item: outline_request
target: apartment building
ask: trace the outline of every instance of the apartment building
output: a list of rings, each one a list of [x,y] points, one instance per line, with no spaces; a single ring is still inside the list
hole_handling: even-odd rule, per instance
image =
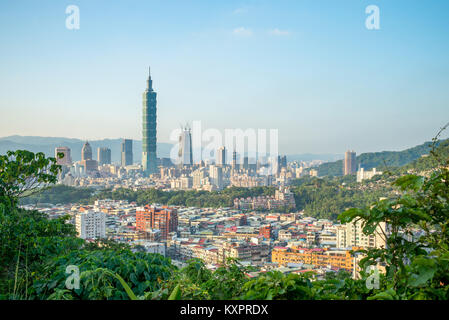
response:
[[[160,239],[167,240],[172,232],[176,232],[178,227],[178,218],[176,209],[165,206],[160,208],[153,206],[147,206],[136,209],[136,229],[139,231],[146,231],[150,229],[157,229],[161,231]]]
[[[336,247],[339,248],[346,248],[356,246],[356,247],[371,248],[380,248],[386,246],[385,238],[383,233],[387,232],[385,223],[381,223],[376,230],[375,234],[367,235],[363,234],[363,224],[361,220],[358,221],[336,226],[336,242],[337,240]]]
[[[353,273],[354,263],[354,257],[351,255],[350,250],[321,248],[316,248],[308,249],[310,248],[292,247],[291,248],[285,247],[273,247],[271,258],[273,263],[277,263],[281,266],[284,266],[290,263],[294,263],[299,264],[299,263],[312,265],[316,267],[338,269],[343,269]]]
[[[87,211],[80,212],[76,214],[75,221],[76,230],[80,238],[85,239],[91,239],[106,238],[106,216],[104,212],[99,211],[85,210]]]

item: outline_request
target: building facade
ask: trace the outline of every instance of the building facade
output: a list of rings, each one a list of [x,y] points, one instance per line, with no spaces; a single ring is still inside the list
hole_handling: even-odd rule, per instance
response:
[[[136,229],[139,231],[147,231],[151,229],[156,229],[160,230],[160,239],[164,240],[168,240],[170,237],[170,233],[177,231],[178,225],[178,218],[176,209],[165,206],[158,208],[153,206],[147,205],[147,206],[140,208],[136,211]]]
[[[376,175],[381,175],[383,172],[375,170],[377,169],[375,168],[374,168],[371,170],[369,170],[365,171],[364,168],[360,168],[357,172],[357,182],[361,182],[364,180],[373,178]]]
[[[105,238],[106,234],[106,217],[104,212],[100,211],[97,212],[89,210],[89,211],[80,212],[76,214],[75,220],[76,230],[80,238],[85,239],[94,239]]]
[[[374,234],[366,235],[363,232],[363,223],[360,219],[356,222],[353,222],[337,226],[336,236],[337,235],[336,243],[337,248],[347,248],[355,246],[365,248],[379,248],[384,247],[385,249],[386,244],[383,233],[388,233],[385,223],[380,223],[376,230],[375,230]]]
[[[186,127],[184,128],[183,128],[181,133],[179,137],[179,153],[178,151],[179,161],[180,165],[187,166],[193,165],[193,161],[192,142],[191,132],[190,128]]]
[[[218,148],[217,152],[216,161],[216,165],[219,166],[224,167],[226,164],[226,149],[223,145],[222,147]]]
[[[349,150],[345,152],[345,158],[343,164],[343,173],[344,175],[348,175],[356,173],[357,169],[356,154],[354,151],[349,151]]]
[[[111,164],[111,149],[105,147],[103,148],[98,148],[97,153],[97,157],[98,165],[101,166],[107,164]]]
[[[133,164],[133,141],[130,139],[124,139],[121,145],[121,166],[123,167],[128,166]]]
[[[335,269],[343,269],[349,272],[353,272],[354,264],[354,258],[350,251],[351,250],[343,250],[323,248],[313,248],[313,249],[297,247],[275,247],[272,251],[272,257],[271,255],[272,262],[284,266],[290,263],[301,264],[299,263],[312,265],[316,267]]]
[[[57,160],[57,164],[60,165],[70,166],[72,164],[71,153],[71,149],[67,147],[58,147],[56,148],[55,149],[55,157]],[[63,154],[63,157],[61,158],[57,155],[62,154]]]
[[[97,170],[98,169],[98,165],[97,161],[92,159],[92,149],[87,140],[86,143],[83,145],[81,157],[82,158],[81,163],[81,164],[84,168],[84,172],[87,174],[91,173]]]

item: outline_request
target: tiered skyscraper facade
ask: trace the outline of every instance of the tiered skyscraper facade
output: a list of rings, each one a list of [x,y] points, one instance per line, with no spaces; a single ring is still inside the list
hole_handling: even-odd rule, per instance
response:
[[[142,154],[142,162],[143,170],[146,175],[156,173],[157,169],[157,159],[156,150],[157,136],[156,138],[157,131],[156,126],[157,122],[156,113],[156,98],[157,94],[152,87],[152,82],[151,75],[149,72],[149,76],[147,82],[147,87],[143,95],[143,125]]]

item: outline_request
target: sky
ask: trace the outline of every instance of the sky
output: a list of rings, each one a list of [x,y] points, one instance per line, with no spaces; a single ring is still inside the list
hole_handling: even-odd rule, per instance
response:
[[[363,0],[190,1],[137,1],[91,1],[27,1],[0,1],[0,136],[23,135],[62,137],[85,139],[122,138],[141,139],[142,97],[150,65],[154,88],[157,92],[158,142],[170,142],[170,134],[182,124],[200,121],[203,129],[278,129],[279,152],[289,154],[312,153],[342,153],[350,148],[358,153],[388,150],[402,150],[430,140],[449,119],[449,1]],[[365,11],[370,4],[379,7],[380,30],[368,30],[364,23],[369,15]],[[78,31],[66,28],[66,8],[70,5],[78,5],[80,22]]]

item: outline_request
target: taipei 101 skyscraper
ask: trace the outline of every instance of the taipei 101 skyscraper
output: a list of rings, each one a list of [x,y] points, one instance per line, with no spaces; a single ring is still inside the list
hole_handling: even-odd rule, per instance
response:
[[[149,76],[147,82],[147,87],[143,95],[143,130],[142,149],[143,153],[142,156],[142,160],[143,170],[146,176],[157,172],[157,168],[156,143],[157,142],[156,133],[157,135],[156,123],[157,125],[156,116],[156,93],[152,87],[152,82],[150,70],[149,71]]]

